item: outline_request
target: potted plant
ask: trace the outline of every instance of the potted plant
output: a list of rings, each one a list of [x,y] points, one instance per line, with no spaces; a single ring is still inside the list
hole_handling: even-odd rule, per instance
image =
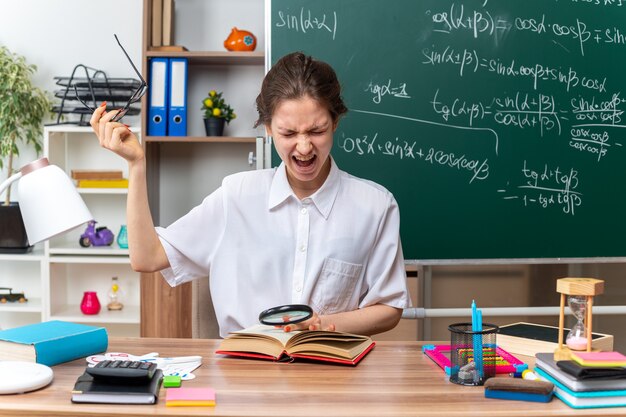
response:
[[[41,150],[41,141],[43,122],[44,117],[51,112],[51,102],[45,92],[32,84],[31,78],[36,70],[36,66],[27,64],[25,58],[13,53],[3,46],[0,50],[0,167],[8,177],[14,174],[14,162],[20,151],[18,146],[20,142],[25,146],[32,146],[38,155]],[[0,252],[27,252],[30,248],[26,235],[18,203],[11,201],[11,187],[6,190],[4,202],[0,206]]]
[[[236,118],[236,115],[230,105],[226,103],[222,96],[222,92],[216,92],[215,90],[211,90],[203,101],[204,120],[206,133],[207,136],[222,136],[225,124]]]

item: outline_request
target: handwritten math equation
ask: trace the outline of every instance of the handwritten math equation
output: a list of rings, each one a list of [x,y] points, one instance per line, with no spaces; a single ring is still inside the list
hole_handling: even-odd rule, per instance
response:
[[[460,3],[453,3],[444,10],[427,10],[426,14],[430,17],[434,26],[433,31],[446,34],[452,34],[456,32],[465,32],[476,38],[488,36],[493,37],[496,42],[501,42],[511,30],[528,31],[538,36],[548,34],[560,40],[574,42],[581,55],[585,56],[585,47],[588,43],[607,44],[618,46],[626,44],[626,34],[620,28],[612,27],[595,27],[580,18],[562,22],[548,21],[545,14],[537,14],[533,16],[516,17],[512,19],[508,16],[497,16],[487,8],[489,2],[484,2],[481,8],[468,7]],[[601,1],[605,5],[622,5],[622,1]]]
[[[416,140],[404,140],[397,137],[390,139],[379,139],[379,133],[375,132],[372,136],[366,135],[359,137],[351,137],[343,136],[339,142],[339,148],[345,152],[357,156],[380,155],[397,158],[401,160],[414,160],[440,167],[466,173],[470,184],[476,180],[486,180],[489,176],[489,158],[473,158],[466,155],[431,147],[424,149],[417,146]]]
[[[557,207],[561,209],[564,214],[575,215],[575,210],[582,205],[583,199],[583,194],[577,190],[579,183],[579,172],[572,168],[563,171],[560,167],[550,167],[547,163],[538,168],[531,168],[525,159],[520,172],[520,182],[510,190],[506,189],[499,189],[497,193],[502,193],[505,200],[519,200],[524,206],[535,205],[544,209],[552,207]]]

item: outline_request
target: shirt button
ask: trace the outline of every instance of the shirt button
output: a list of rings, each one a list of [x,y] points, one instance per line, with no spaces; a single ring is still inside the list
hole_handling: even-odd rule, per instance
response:
[[[311,199],[307,198],[306,197],[303,201],[302,199],[302,203],[305,204],[309,204],[311,201]]]
[[[306,245],[302,245],[300,248],[301,253],[302,252],[305,252],[306,250]]]
[[[307,208],[303,208],[300,210],[302,214],[306,214],[307,212]]]
[[[297,292],[301,292],[302,288],[300,285],[298,285],[295,287],[295,291]]]

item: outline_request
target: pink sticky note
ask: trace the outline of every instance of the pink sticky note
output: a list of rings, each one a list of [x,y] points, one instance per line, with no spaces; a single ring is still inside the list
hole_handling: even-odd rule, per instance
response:
[[[626,356],[619,352],[612,351],[614,352],[572,352],[572,358],[574,359],[583,364],[612,364],[612,366],[621,366],[621,364],[626,363]]]
[[[197,401],[215,401],[215,390],[209,387],[205,387],[191,388],[179,387],[181,388],[168,388],[166,391],[166,402],[171,401],[188,401],[192,402]]]
[[[198,406],[202,407],[207,406],[215,406],[215,391],[213,388],[205,387],[201,387],[197,388],[168,388],[165,397],[165,407],[189,407]]]
[[[618,352],[612,351],[614,352],[576,352],[576,356],[577,356],[585,360],[613,361],[621,361],[626,360],[626,356]]]

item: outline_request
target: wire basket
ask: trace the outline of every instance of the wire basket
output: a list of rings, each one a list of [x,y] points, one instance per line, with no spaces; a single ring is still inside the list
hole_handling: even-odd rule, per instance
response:
[[[462,385],[483,385],[487,379],[496,375],[496,361],[497,357],[496,352],[496,335],[499,330],[498,326],[484,322],[482,331],[472,331],[472,323],[456,323],[448,327],[451,333],[451,345],[450,358],[451,364],[450,381]],[[481,352],[483,355],[474,355],[475,350]]]

